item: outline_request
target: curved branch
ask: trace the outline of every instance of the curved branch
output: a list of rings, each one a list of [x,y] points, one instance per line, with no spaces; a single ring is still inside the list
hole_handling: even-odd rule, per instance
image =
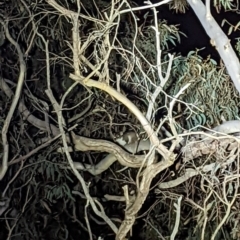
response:
[[[141,166],[145,156],[135,156],[128,153],[129,152],[135,154],[140,151],[149,150],[150,146],[150,142],[148,138],[146,141],[141,140],[138,144],[137,137],[135,142],[131,142],[132,139],[128,139],[131,143],[124,146],[123,147],[127,152],[117,145],[111,142],[100,140],[85,138],[80,136],[74,135],[75,142],[76,146],[75,147],[81,151],[94,150],[110,152],[110,154],[108,155],[96,165],[94,166],[84,164],[84,166],[80,163],[74,162],[75,166],[78,170],[82,170],[87,171],[94,175],[100,174],[107,169],[117,160],[124,166],[137,168]],[[237,143],[234,138],[230,138],[222,137],[218,141],[214,141],[211,137],[212,134],[215,139],[221,134],[229,134],[233,133],[240,132],[240,120],[231,120],[233,121],[228,121],[218,126],[207,132],[209,137],[203,134],[198,134],[199,138],[203,140],[197,141],[195,140],[182,148],[183,156],[183,161],[188,161],[197,157],[207,154],[212,154],[216,152],[219,147],[225,148],[223,147],[229,146],[228,149],[236,147]],[[46,123],[32,115],[26,107],[22,99],[19,103],[18,109],[26,120],[31,124],[36,127],[42,130],[47,131]],[[4,80],[5,79],[0,78],[1,82],[0,87],[10,99],[13,95],[13,92]],[[49,127],[53,135],[56,136],[60,134],[59,128],[50,123]],[[100,143],[104,145],[104,148],[99,146]],[[118,157],[115,156],[116,153]]]
[[[240,120],[230,120],[232,121],[227,121],[218,126],[214,128],[213,127],[213,131],[214,131],[224,134],[231,134],[235,133],[240,132]]]
[[[29,111],[24,103],[23,99],[19,101],[18,109],[21,114],[22,114],[24,119],[25,119],[34,126],[39,129],[45,131],[47,131],[46,122],[41,120],[37,118],[29,112]],[[0,90],[1,88],[9,98],[13,97],[14,94],[10,87],[8,85],[3,78],[0,77],[1,82],[0,86]],[[49,124],[49,129],[50,127],[51,132],[54,137],[60,134],[60,132],[58,128],[54,125],[53,124]]]
[[[12,38],[8,30],[8,25],[6,24],[2,21],[0,21],[0,22],[4,27],[5,32],[6,36],[10,43],[14,45],[18,53],[20,66],[20,71],[17,83],[17,86],[16,91],[13,97],[12,103],[9,111],[4,123],[2,131],[2,137],[3,151],[4,155],[3,156],[2,165],[0,168],[0,181],[4,177],[7,171],[8,167],[8,163],[9,147],[7,138],[7,134],[10,123],[14,112],[17,106],[21,93],[24,81],[26,70],[26,65],[23,56],[23,54],[18,43]]]
[[[161,189],[167,189],[175,187],[185,182],[194,176],[213,171],[215,171],[221,167],[224,167],[231,164],[234,160],[236,156],[236,154],[235,154],[226,161],[227,162],[221,163],[216,162],[203,166],[197,167],[196,169],[190,168],[185,169],[185,173],[181,176],[176,179],[167,182],[163,182],[159,184],[158,183],[158,188]],[[156,190],[156,193],[160,191],[158,190]],[[237,149],[237,147],[234,148]]]
[[[79,162],[74,162],[76,169],[80,170],[87,171],[93,175],[98,175],[107,170],[115,161],[119,160],[120,164],[127,167],[140,168],[143,164],[145,157],[144,155],[139,155],[135,156],[128,153],[115,144],[110,142],[99,140],[93,139],[87,139],[92,142],[95,141],[101,141],[101,144],[104,144],[105,148],[105,151],[109,152],[110,151],[116,147],[119,149],[117,150],[118,154],[117,156],[113,153],[109,154],[97,164],[93,166],[89,164],[83,164]],[[137,142],[126,145],[122,147],[127,150],[129,152],[133,154],[144,150],[149,150],[150,146],[150,141],[146,140],[148,141],[141,140],[139,143]],[[96,151],[95,147],[92,147],[88,146],[87,149],[91,150],[92,148]],[[103,143],[106,142],[109,146],[109,148]],[[128,161],[124,161],[127,157]]]
[[[171,152],[161,143],[156,134],[152,128],[150,124],[142,113],[132,102],[119,92],[117,91],[106,83],[97,81],[91,79],[87,79],[87,81],[86,81],[80,77],[73,74],[70,74],[70,78],[81,83],[82,84],[89,87],[94,87],[102,90],[106,92],[123,104],[133,113],[140,122],[144,129],[147,133],[152,144],[156,146],[156,150],[163,156],[165,160],[169,161],[174,161],[176,155]]]
[[[76,150],[85,151],[93,150],[96,151],[102,152],[106,152],[111,153],[104,159],[104,163],[100,162],[99,169],[107,169],[112,163],[116,161],[116,159],[124,166],[132,167],[133,168],[137,168],[141,167],[144,161],[145,157],[144,155],[134,155],[130,154],[122,149],[122,148],[114,143],[105,140],[91,139],[84,137],[78,136],[73,133],[73,141],[75,145]],[[134,149],[134,144],[128,144],[130,145],[125,148]],[[150,146],[150,142],[148,145],[148,150]],[[147,146],[146,144],[145,147]]]

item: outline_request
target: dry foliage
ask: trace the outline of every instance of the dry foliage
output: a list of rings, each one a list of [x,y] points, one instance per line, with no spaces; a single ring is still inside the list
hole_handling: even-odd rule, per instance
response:
[[[145,239],[240,239],[239,154],[239,121],[235,120],[239,110],[239,95],[230,81],[224,65],[219,66],[211,58],[203,60],[196,51],[185,57],[170,54],[168,50],[180,41],[182,34],[176,26],[158,20],[156,7],[171,2],[166,0],[154,5],[149,2],[145,7],[138,7],[128,1],[63,1],[47,0],[36,3],[26,0],[3,2],[4,9],[0,14],[1,75],[0,94],[1,127],[2,133],[1,151],[2,165],[0,173],[1,185],[0,207],[1,223],[0,239],[128,239],[132,238]],[[169,7],[185,12],[186,2],[182,5],[176,1]],[[150,7],[152,13],[139,20],[140,12]],[[223,117],[227,124],[221,124]]]

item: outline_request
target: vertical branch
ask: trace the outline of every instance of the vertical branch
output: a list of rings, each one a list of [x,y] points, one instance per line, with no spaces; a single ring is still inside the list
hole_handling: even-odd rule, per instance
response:
[[[171,236],[170,240],[174,240],[176,235],[178,231],[180,221],[181,213],[181,205],[182,197],[181,195],[178,199],[177,205],[175,202],[174,205],[175,209],[176,207],[176,213],[177,211],[176,216],[175,225],[172,233]]]
[[[8,129],[13,115],[19,100],[21,94],[25,76],[26,70],[26,65],[23,56],[23,54],[18,43],[12,38],[8,30],[8,24],[3,22],[4,21],[0,21],[0,22],[4,27],[5,32],[6,36],[10,43],[14,45],[17,50],[19,58],[20,68],[20,73],[18,78],[16,91],[9,111],[4,123],[2,131],[2,135],[3,153],[4,153],[2,161],[2,166],[0,169],[0,181],[4,177],[8,168],[8,164],[9,148],[7,137]]]
[[[207,20],[211,19],[212,15],[211,16],[210,4],[210,0],[206,0],[206,18]]]

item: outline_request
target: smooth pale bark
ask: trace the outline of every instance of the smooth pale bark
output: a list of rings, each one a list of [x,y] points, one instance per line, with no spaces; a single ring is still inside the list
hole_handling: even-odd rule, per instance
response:
[[[207,13],[206,7],[201,0],[187,0],[193,10],[210,38],[210,43],[215,47],[224,63],[229,74],[235,86],[239,93],[240,93],[240,63],[238,58],[231,45],[230,40],[222,30],[221,28],[215,20],[210,13]],[[201,39],[201,36],[199,36],[199,39]]]

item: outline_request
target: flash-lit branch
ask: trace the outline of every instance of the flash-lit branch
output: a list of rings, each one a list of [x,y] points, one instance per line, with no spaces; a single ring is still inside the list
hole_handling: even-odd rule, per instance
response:
[[[4,27],[5,32],[6,36],[10,43],[14,45],[17,50],[19,58],[20,66],[20,71],[17,83],[17,86],[16,91],[13,98],[12,103],[4,123],[2,130],[2,134],[3,154],[2,165],[0,169],[0,181],[4,177],[7,171],[8,167],[9,146],[7,136],[9,126],[14,112],[16,108],[21,94],[24,81],[26,72],[26,65],[23,56],[23,54],[18,43],[12,38],[9,32],[8,28],[8,24],[3,22],[4,21],[0,21],[0,22]]]

